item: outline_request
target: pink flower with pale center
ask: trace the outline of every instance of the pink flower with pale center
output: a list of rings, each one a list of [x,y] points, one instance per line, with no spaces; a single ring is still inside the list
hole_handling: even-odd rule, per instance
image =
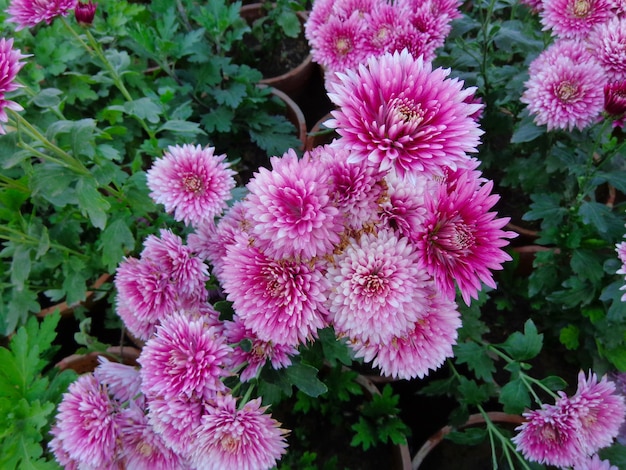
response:
[[[62,16],[67,16],[75,7],[77,0],[12,0],[6,12],[10,15],[6,20],[17,24],[16,31],[28,28],[33,27],[42,22],[49,24],[57,17]]]
[[[477,298],[477,294],[481,289],[481,282],[493,288],[497,288],[491,270],[502,270],[502,263],[512,259],[502,248],[510,243],[506,239],[516,237],[515,233],[501,230],[508,222],[510,218],[496,218],[497,213],[489,210],[498,202],[499,196],[490,194],[493,187],[493,181],[482,184],[479,178],[480,172],[469,170],[461,170],[455,173],[450,172],[445,181],[439,184],[435,191],[426,194],[425,201],[427,212],[422,231],[414,238],[421,253],[421,258],[427,270],[433,277],[438,287],[444,295],[455,298],[455,281],[466,304],[470,304],[470,298]]]
[[[426,208],[424,202],[424,198],[428,183],[425,177],[416,177],[412,179],[401,179],[393,172],[389,172],[385,180],[387,186],[386,197],[380,204],[380,220],[381,224],[397,232],[399,236],[404,236],[410,239],[416,236],[422,228],[423,223],[426,217]]]
[[[161,397],[168,399],[181,395],[197,395],[208,398],[227,389],[221,380],[230,374],[226,367],[232,350],[226,343],[222,335],[218,335],[216,330],[208,326],[203,318],[191,318],[183,312],[176,312],[162,320],[154,336],[147,341],[138,360],[141,366],[142,390],[147,397]]]
[[[482,132],[471,116],[482,106],[465,102],[466,98],[474,94],[475,88],[462,89],[464,83],[456,79],[448,79],[449,70],[438,68],[432,71],[432,66],[419,58],[415,59],[404,49],[403,52],[368,58],[367,65],[360,65],[358,71],[347,70],[345,74],[337,74],[340,81],[329,84],[331,91],[328,96],[339,108],[331,112],[334,118],[327,123],[342,136],[340,142],[352,151],[350,161],[356,162],[365,160],[383,170],[394,168],[400,176],[417,173],[441,174],[443,167],[465,167],[469,160],[467,153],[476,151]]]
[[[540,16],[544,31],[551,30],[553,36],[564,38],[568,38],[585,39],[596,25],[603,23],[609,19],[612,15],[611,8],[611,3],[607,0],[544,0]]]
[[[272,171],[261,167],[247,186],[249,193],[243,203],[250,226],[249,232],[256,246],[268,256],[276,258],[306,258],[322,257],[332,252],[339,240],[343,227],[341,215],[332,202],[331,188],[324,166],[312,161],[306,153],[301,160],[292,149],[280,157],[271,157]]]
[[[116,462],[118,453],[117,441],[119,437],[119,431],[115,423],[115,415],[118,411],[106,392],[106,388],[102,386],[92,374],[85,374],[78,377],[69,387],[57,409],[56,422],[52,430],[55,442],[51,449],[60,449],[59,462],[69,459],[75,461],[80,468],[111,468],[111,464]]]
[[[529,112],[534,116],[534,120],[537,125],[547,125],[547,130],[560,129],[566,129],[570,131],[574,128],[581,130],[594,122],[603,110],[604,102],[603,86],[606,82],[606,76],[601,66],[595,60],[580,62],[574,62],[568,57],[560,57],[543,67],[542,71],[531,76],[525,84],[525,90],[519,101],[528,105]]]
[[[329,267],[326,276],[332,287],[328,295],[328,307],[333,325],[339,335],[357,339],[363,342],[382,344],[397,336],[405,335],[428,307],[427,274],[419,267],[419,254],[406,238],[399,238],[391,230],[380,230],[377,235],[365,233],[345,248],[343,252],[335,256],[334,262]]]
[[[147,185],[151,191],[150,195],[156,203],[163,204],[168,213],[173,213],[175,220],[182,221],[188,225],[196,225],[206,221],[210,221],[227,207],[226,203],[231,197],[231,191],[235,186],[234,171],[229,168],[230,164],[224,162],[226,155],[215,155],[213,147],[203,147],[186,144],[181,146],[169,146],[163,157],[156,160],[147,172]]]
[[[267,408],[261,406],[261,398],[248,402],[238,409],[235,399],[230,395],[216,397],[214,404],[207,407],[207,413],[203,416],[201,425],[195,430],[189,457],[194,467],[206,470],[240,469],[261,470],[272,468],[286,451],[287,444],[285,437],[286,431],[280,428],[280,424],[266,412]]]
[[[236,237],[236,242],[228,247],[222,272],[222,286],[235,311],[249,329],[263,341],[294,346],[307,341],[317,336],[317,330],[326,327],[326,311],[324,304],[329,286],[323,274],[321,262],[286,260],[277,260],[266,255],[242,233]]]
[[[585,44],[581,41],[574,39],[567,39],[557,38],[554,42],[541,52],[529,65],[529,73],[531,77],[541,72],[545,69],[550,68],[555,61],[560,58],[566,58],[577,64],[591,62],[595,63],[595,57]]]
[[[620,17],[614,17],[608,21],[597,25],[589,35],[589,47],[608,75],[610,81],[626,80],[626,18]]]
[[[18,89],[21,85],[15,81],[17,74],[26,63],[20,61],[30,55],[23,55],[19,49],[13,49],[13,39],[0,38],[0,134],[7,133],[1,123],[8,122],[8,116],[6,109],[17,111],[23,110],[23,107],[14,101],[4,99],[4,94]]]

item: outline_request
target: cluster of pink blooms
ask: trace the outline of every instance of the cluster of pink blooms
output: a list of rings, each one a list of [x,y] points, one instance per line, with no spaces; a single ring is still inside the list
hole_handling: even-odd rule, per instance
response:
[[[315,0],[305,26],[305,34],[309,42],[313,59],[323,67],[328,79],[334,79],[334,72],[342,72],[363,63],[371,56],[379,56],[387,52],[396,52],[407,48],[414,57],[423,56],[426,61],[434,60],[436,49],[442,46],[451,29],[450,24],[452,20],[461,16],[458,8],[461,2],[457,0]]]
[[[526,84],[521,101],[526,104],[538,125],[546,125],[548,130],[559,129],[570,131],[575,128],[581,130],[601,120],[604,112],[617,125],[622,126],[626,105],[626,11],[623,2],[604,0],[543,0],[532,5],[539,15],[544,30],[550,30],[555,41],[532,62],[529,69],[530,77]]]
[[[60,406],[51,446],[59,462],[70,468],[271,468],[286,450],[286,433],[257,399],[238,398],[225,379],[237,376],[242,383],[255,379],[266,364],[276,369],[289,366],[299,347],[317,339],[318,330],[332,326],[339,338],[345,338],[357,356],[379,367],[384,375],[403,378],[423,377],[451,356],[461,322],[456,302],[457,290],[468,304],[484,284],[496,287],[491,272],[511,258],[502,249],[515,234],[501,230],[508,220],[491,211],[499,196],[491,195],[492,185],[476,168],[479,162],[467,154],[476,151],[481,132],[475,118],[480,105],[472,103],[473,89],[462,89],[463,84],[406,51],[369,58],[367,65],[337,78],[331,96],[338,106],[332,124],[342,137],[299,156],[292,150],[271,159],[271,169],[260,168],[246,187],[247,194],[224,211],[235,181],[229,164],[211,148],[191,145],[171,146],[146,174],[152,197],[177,219],[190,227],[186,242],[169,230],[148,237],[138,258],[128,257],[119,265],[116,276],[117,310],[131,334],[145,341],[137,369],[104,361],[93,374],[82,376],[71,387]],[[210,269],[233,308],[233,319],[222,320],[211,304],[206,286]],[[365,92],[370,86],[380,90],[376,98]]]
[[[526,420],[518,429],[519,433],[512,439],[518,449],[528,460],[561,468],[572,467],[576,470],[617,470],[607,461],[602,461],[597,455],[598,450],[610,445],[618,434],[626,416],[626,406],[623,396],[616,391],[615,383],[603,377],[599,382],[595,374],[590,373],[588,377],[581,371],[578,378],[578,390],[571,397],[562,392],[554,405],[545,404],[539,409],[523,413]]]

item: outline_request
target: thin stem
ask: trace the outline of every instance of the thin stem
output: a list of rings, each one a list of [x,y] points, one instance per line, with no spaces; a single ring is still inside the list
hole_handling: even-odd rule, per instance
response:
[[[80,36],[68,22],[66,18],[64,16],[60,16],[61,20],[64,25],[72,35],[83,47],[92,57],[95,55],[93,50],[88,46]]]
[[[0,239],[17,243],[21,243],[37,246],[42,242],[40,240],[23,232],[4,225],[5,226],[0,226]],[[84,254],[57,243],[51,241],[50,246],[86,260],[90,257]],[[9,234],[5,236],[2,232]]]
[[[4,188],[17,190],[21,192],[28,193],[31,191],[27,186],[22,184],[18,181],[10,178],[4,175],[0,174],[0,183]]]

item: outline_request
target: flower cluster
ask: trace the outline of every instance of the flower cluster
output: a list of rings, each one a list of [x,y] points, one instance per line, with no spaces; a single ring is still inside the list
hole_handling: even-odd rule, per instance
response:
[[[623,100],[626,83],[626,56],[624,52],[626,41],[626,20],[623,9],[618,3],[602,0],[547,0],[540,3],[537,12],[545,30],[551,31],[555,41],[530,64],[530,77],[521,101],[526,104],[538,125],[547,125],[547,129],[582,129],[600,120],[604,111],[617,121],[626,111]]]
[[[611,444],[617,435],[626,415],[626,405],[623,397],[616,392],[615,384],[604,377],[599,382],[596,375],[590,373],[587,378],[581,371],[578,378],[578,389],[571,398],[561,391],[555,405],[544,405],[539,409],[523,413],[527,420],[517,429],[519,433],[512,440],[528,460],[560,467],[589,468],[610,468],[608,461],[606,467],[600,467],[601,463],[596,455],[598,450]]]
[[[451,29],[450,22],[461,15],[458,10],[460,3],[456,0],[407,0],[393,1],[361,0],[319,0],[314,2],[305,27],[305,33],[310,45],[314,60],[322,66],[330,79],[334,81],[333,72],[342,72],[364,62],[370,57],[377,57],[387,52],[396,52],[407,48],[414,57],[423,56],[424,60],[430,61],[434,59],[436,49],[442,46]]]

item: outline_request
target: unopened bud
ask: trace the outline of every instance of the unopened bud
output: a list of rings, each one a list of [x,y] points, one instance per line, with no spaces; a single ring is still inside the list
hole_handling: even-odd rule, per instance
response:
[[[94,4],[91,0],[89,0],[87,4],[80,1],[77,2],[74,10],[76,19],[79,24],[87,25],[91,25],[93,21],[95,14],[97,3]]]

